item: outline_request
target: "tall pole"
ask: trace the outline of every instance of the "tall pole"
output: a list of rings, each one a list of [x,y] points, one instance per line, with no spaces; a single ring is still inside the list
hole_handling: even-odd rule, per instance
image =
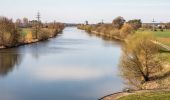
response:
[[[40,12],[38,12],[37,15],[37,21],[40,22],[40,17],[41,19],[40,15]]]
[[[37,17],[38,25],[40,28],[41,19],[40,21],[41,16],[39,11],[37,14]]]
[[[156,22],[154,18],[152,22],[153,24],[153,31],[155,31],[155,22]]]
[[[36,32],[36,39],[38,39],[38,31],[40,27],[40,23],[41,21],[40,20],[41,16],[40,18],[40,14],[39,10],[36,17],[37,19]]]

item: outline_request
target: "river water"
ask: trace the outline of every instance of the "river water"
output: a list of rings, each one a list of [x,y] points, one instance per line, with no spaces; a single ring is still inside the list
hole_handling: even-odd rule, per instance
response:
[[[108,41],[104,39],[98,37],[94,35],[90,35],[87,33],[74,27],[68,27],[58,36],[47,41],[37,43],[23,46],[16,48],[0,50],[0,100],[96,100],[105,95],[110,94],[114,92],[121,91],[123,87],[122,81],[119,75],[118,65],[121,54],[121,47],[119,43],[112,41]]]

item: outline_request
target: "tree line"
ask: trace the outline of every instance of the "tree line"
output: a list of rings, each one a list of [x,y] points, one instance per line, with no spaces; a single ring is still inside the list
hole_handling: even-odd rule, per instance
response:
[[[14,21],[5,17],[0,16],[0,46],[1,48],[5,48],[12,47],[27,43],[34,42],[47,39],[51,37],[53,37],[57,35],[57,34],[63,30],[64,26],[64,24],[55,22],[49,23],[45,23],[39,22],[36,20],[29,21],[27,18],[23,18],[23,20],[17,19],[16,22],[12,22]],[[29,41],[26,39],[29,38]]]
[[[165,79],[169,77],[170,73],[170,70],[167,70],[165,66],[170,62],[166,62],[164,58],[160,55],[162,53],[160,52],[161,48],[157,45],[151,41],[159,41],[155,35],[149,31],[137,31],[140,29],[148,30],[148,29],[152,31],[153,27],[148,28],[143,25],[147,25],[142,23],[140,19],[135,19],[127,21],[122,17],[120,16],[111,21],[113,22],[109,24],[100,23],[93,25],[85,24],[87,25],[79,25],[78,28],[81,29],[85,30],[90,33],[93,33],[101,35],[108,37],[118,38],[119,40],[123,40],[122,47],[122,51],[123,51],[119,66],[121,75],[125,80],[125,83],[127,87],[135,89],[156,89],[162,87],[163,87],[159,80]],[[153,86],[147,86],[150,82],[154,83]],[[167,30],[168,28],[168,22],[167,24]],[[153,25],[151,24],[146,24],[149,25]]]
[[[87,31],[88,32],[94,32],[99,34],[103,34],[105,36],[111,37],[115,38],[115,37],[122,40],[126,38],[128,35],[133,33],[142,26],[142,23],[140,19],[138,19],[130,20],[126,22],[126,21],[123,17],[119,16],[120,17],[116,17],[111,24],[97,23],[99,24],[91,25],[79,25],[78,27],[79,29],[83,29]]]

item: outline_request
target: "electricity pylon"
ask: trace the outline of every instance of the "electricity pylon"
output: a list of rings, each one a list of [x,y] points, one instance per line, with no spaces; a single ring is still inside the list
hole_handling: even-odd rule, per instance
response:
[[[40,28],[41,19],[40,21],[41,16],[39,10],[36,17],[37,19],[36,32],[36,39],[38,39],[38,31]]]

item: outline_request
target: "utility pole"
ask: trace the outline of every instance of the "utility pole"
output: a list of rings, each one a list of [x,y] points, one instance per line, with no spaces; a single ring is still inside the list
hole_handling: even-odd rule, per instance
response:
[[[152,24],[153,22],[153,31],[155,31],[155,22],[156,22],[154,18],[153,19]]]
[[[41,16],[39,10],[36,17],[37,19],[36,32],[36,39],[38,39],[38,30],[40,29],[40,25],[41,21],[40,20]]]
[[[37,14],[37,18],[36,16],[38,22],[40,22],[40,17],[41,19],[40,15],[41,17],[40,12],[38,12]]]

